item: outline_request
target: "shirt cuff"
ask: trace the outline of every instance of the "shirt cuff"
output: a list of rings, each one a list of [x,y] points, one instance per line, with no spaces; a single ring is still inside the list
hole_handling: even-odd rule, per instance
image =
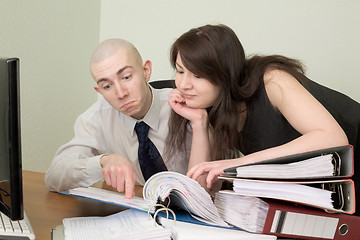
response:
[[[100,159],[104,154],[100,155],[99,155],[89,158],[88,159],[86,166],[86,171],[88,174],[89,180],[92,182],[89,184],[92,184],[102,179],[103,179],[102,168],[100,164]]]

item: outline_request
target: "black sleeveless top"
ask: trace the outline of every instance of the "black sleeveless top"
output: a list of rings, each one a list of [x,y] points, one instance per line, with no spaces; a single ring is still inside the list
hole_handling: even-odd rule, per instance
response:
[[[264,85],[256,92],[257,95],[252,102],[247,103],[247,118],[243,129],[240,134],[240,140],[241,142],[239,150],[246,155],[258,151],[284,144],[302,135],[294,129],[277,109],[272,106],[266,92]],[[354,174],[353,179],[355,183],[357,208],[356,214],[360,216],[360,134],[360,104],[347,96],[341,93],[316,83],[306,78],[302,83],[305,88],[328,110],[337,121],[346,133],[349,142],[354,148]]]
[[[240,134],[240,151],[245,155],[262,150],[284,144],[300,136],[300,135],[288,122],[279,111],[272,106],[268,97],[264,85],[258,91],[254,101],[247,103],[247,118],[244,126]]]

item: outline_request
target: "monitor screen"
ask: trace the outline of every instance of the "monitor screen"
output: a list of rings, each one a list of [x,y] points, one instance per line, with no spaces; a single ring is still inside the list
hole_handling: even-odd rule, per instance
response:
[[[20,107],[19,84],[19,59],[15,58],[0,58],[0,211],[2,212],[14,220],[22,219],[24,214],[23,205],[22,172],[20,124]]]

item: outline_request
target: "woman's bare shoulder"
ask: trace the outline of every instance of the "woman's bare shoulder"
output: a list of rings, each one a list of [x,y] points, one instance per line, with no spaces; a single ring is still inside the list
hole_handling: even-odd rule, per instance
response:
[[[287,95],[304,90],[302,86],[295,77],[285,71],[277,69],[272,69],[266,71],[264,75],[264,83],[266,91],[272,105],[278,108],[283,104],[284,99],[288,99]]]

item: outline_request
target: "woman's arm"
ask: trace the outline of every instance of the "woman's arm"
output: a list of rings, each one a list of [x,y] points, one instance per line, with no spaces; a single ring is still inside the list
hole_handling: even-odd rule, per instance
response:
[[[337,122],[324,106],[319,103],[293,76],[283,71],[277,70],[273,70],[267,72],[264,76],[265,88],[272,105],[279,110],[295,130],[296,130],[303,135],[280,148],[280,153],[274,153],[277,155],[286,155],[324,148],[348,144],[348,141],[345,133]]]
[[[192,139],[191,150],[188,169],[189,169],[196,165],[210,160],[210,149],[209,134],[208,115],[205,109],[196,109],[190,108],[186,106],[185,101],[180,92],[176,88],[170,92],[168,101],[173,110],[178,114],[183,117],[187,119],[191,122],[192,132]],[[205,178],[201,180],[199,178],[198,181],[202,186],[205,186]]]
[[[240,165],[297,153],[349,144],[346,135],[340,126],[328,111],[291,75],[281,70],[272,70],[265,73],[264,80],[266,91],[273,106],[278,109],[291,125],[295,129],[302,134],[299,138],[282,145],[250,154],[243,157],[231,160],[225,160],[199,164],[189,170],[187,175],[195,179],[204,174],[208,173],[206,182],[209,188],[212,182],[216,181],[216,177],[223,173],[224,169]]]

